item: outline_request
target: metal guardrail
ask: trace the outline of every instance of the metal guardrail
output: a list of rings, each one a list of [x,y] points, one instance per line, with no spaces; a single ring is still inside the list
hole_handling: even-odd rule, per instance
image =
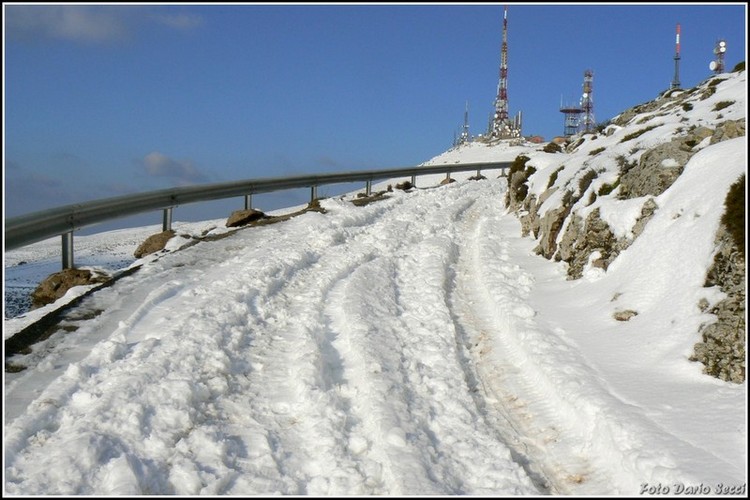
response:
[[[490,162],[483,163],[420,166],[404,168],[310,175],[276,178],[265,178],[167,189],[138,194],[127,195],[49,209],[6,219],[4,245],[6,251],[22,247],[58,235],[62,235],[62,264],[64,269],[73,267],[73,231],[98,223],[150,211],[163,210],[163,227],[165,231],[171,229],[172,209],[180,205],[241,196],[245,196],[245,208],[251,208],[251,195],[256,194],[311,186],[311,199],[317,198],[317,187],[321,185],[366,181],[366,192],[370,194],[372,181],[407,176],[411,176],[412,184],[416,185],[416,176],[445,173],[449,178],[451,173],[473,171],[480,175],[481,170],[500,169],[504,172],[512,162]]]

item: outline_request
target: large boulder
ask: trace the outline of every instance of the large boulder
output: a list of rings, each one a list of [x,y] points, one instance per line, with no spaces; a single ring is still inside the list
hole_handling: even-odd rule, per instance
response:
[[[261,211],[253,209],[246,209],[244,210],[239,210],[232,212],[226,223],[226,227],[240,227],[261,219],[266,218],[266,214]]]
[[[98,284],[106,281],[110,278],[102,273],[92,273],[92,271],[85,269],[69,268],[53,274],[49,276],[43,281],[38,286],[31,294],[32,304],[32,310],[54,302],[66,294],[69,289],[76,286],[84,286]]]
[[[133,255],[137,258],[141,258],[143,257],[164,249],[167,243],[175,234],[175,230],[168,230],[148,237],[136,250]]]

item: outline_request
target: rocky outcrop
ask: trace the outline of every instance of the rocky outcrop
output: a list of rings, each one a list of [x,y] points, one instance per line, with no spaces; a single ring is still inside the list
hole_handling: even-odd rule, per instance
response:
[[[137,258],[141,258],[161,250],[165,248],[166,244],[175,234],[175,230],[168,230],[148,237],[136,250],[133,255]]]
[[[737,120],[733,121],[726,121],[720,124],[711,136],[710,144],[714,144],[725,140],[745,136],[745,120]]]
[[[657,196],[669,188],[681,173],[693,153],[689,148],[685,151],[685,137],[658,146],[643,153],[637,166],[628,170],[620,178],[620,188],[619,195],[621,199],[627,199],[650,195]]]
[[[658,206],[653,198],[649,198],[642,206],[640,216],[636,221],[632,229],[633,239],[630,243],[640,236],[649,220],[652,218]]]
[[[563,204],[559,207],[548,209],[542,217],[538,216],[538,209],[557,188],[547,189],[541,196],[538,204],[534,195],[526,197],[522,205],[523,213],[519,213],[523,236],[533,235],[539,242],[533,251],[546,258],[569,263],[568,274],[571,279],[580,278],[591,255],[596,251],[600,254],[591,264],[606,270],[619,253],[630,245],[633,241],[626,238],[616,238],[608,224],[600,216],[600,211],[597,207],[590,213],[585,221],[576,213],[571,214],[571,206]],[[638,237],[658,206],[650,197],[644,204],[639,218],[633,228],[634,237]],[[565,231],[558,244],[559,233],[565,225]]]
[[[519,209],[525,201],[528,193],[528,186],[527,182],[529,178],[537,170],[533,167],[527,167],[526,165],[530,158],[520,154],[511,165],[508,175],[508,190],[506,191],[505,202],[506,206],[514,211]]]
[[[539,218],[539,244],[535,247],[534,251],[538,254],[550,259],[554,256],[557,249],[557,238],[566,218],[570,212],[570,207],[566,206],[559,207],[547,210],[543,217]]]
[[[707,275],[706,286],[718,286],[727,296],[707,312],[716,315],[717,321],[703,327],[700,332],[702,341],[694,345],[694,353],[690,359],[704,364],[704,372],[721,379],[741,384],[745,379],[745,343],[746,339],[745,304],[746,292],[745,279],[746,273],[744,257],[723,225],[717,235],[718,249],[714,262]]]
[[[642,152],[635,162],[637,146],[630,150],[630,156],[621,155],[616,158],[619,176],[614,182],[600,185],[596,191],[586,190],[601,171],[608,170],[613,173],[613,164],[597,171],[592,165],[600,166],[590,160],[562,187],[554,185],[561,167],[550,176],[547,190],[538,195],[528,195],[530,175],[534,173],[533,167],[526,165],[528,159],[520,155],[512,165],[505,205],[519,217],[523,236],[532,235],[538,242],[534,252],[547,258],[567,262],[569,279],[582,278],[587,265],[606,270],[618,255],[625,250],[640,236],[658,208],[655,198],[670,188],[694,154],[705,146],[745,135],[745,119],[721,121],[715,128],[696,126],[676,130],[679,137],[665,136],[666,141]],[[692,359],[705,364],[705,373],[729,381],[741,383],[745,378],[745,278],[744,245],[744,232],[738,236],[736,230],[730,234],[723,219],[715,262],[709,271],[706,286],[719,286],[727,297],[709,309],[709,303],[702,304],[702,311],[715,315],[716,321],[701,328],[702,341],[695,345]],[[712,96],[722,79],[715,79],[702,86],[686,91],[667,92],[654,101],[637,106],[614,118],[610,130],[627,126],[634,128],[634,133],[624,135],[622,142],[627,142],[661,125],[651,120],[657,116],[690,111],[693,106],[688,100],[704,99]],[[584,216],[584,207],[591,205],[599,198],[611,195],[623,199],[645,198],[639,215],[631,229],[632,236],[618,238],[601,215],[599,208],[594,207]],[[541,208],[557,189],[567,190],[557,206],[546,207],[540,216]],[[594,137],[585,136],[568,145],[566,152],[571,154]],[[613,317],[618,321],[630,321],[638,311],[616,311]],[[735,217],[744,229],[744,211]],[[594,156],[606,150],[602,148],[588,151],[589,156]],[[744,206],[744,196],[740,196],[736,204]],[[578,189],[573,185],[578,178]],[[744,184],[739,192],[744,195]]]
[[[528,193],[528,186],[526,182],[528,178],[523,171],[513,172],[509,177],[509,188],[507,192],[506,205],[513,210],[517,210],[524,202]]]
[[[97,272],[95,273],[86,269],[68,268],[49,276],[43,281],[38,286],[31,294],[32,304],[32,310],[54,302],[66,294],[69,289],[76,286],[81,286],[92,285],[102,283],[108,280],[110,276]]]
[[[261,211],[253,209],[247,209],[243,210],[239,210],[232,212],[226,223],[226,227],[240,227],[251,223],[252,222],[265,218],[266,214]]]
[[[698,151],[695,147],[710,137],[710,144],[716,143],[745,135],[745,120],[740,120],[723,122],[714,129],[703,127],[695,128],[687,134],[671,141],[657,146],[643,153],[637,165],[631,168],[626,168],[621,171],[619,198],[627,199],[650,195],[657,196],[667,190],[682,172],[683,168],[694,154]]]
[[[592,265],[606,270],[610,264],[619,253],[623,245],[615,236],[607,223],[600,218],[600,212],[598,208],[590,213],[584,223],[579,215],[574,214],[561,241],[556,260],[562,260],[568,263],[568,276],[572,279],[577,279],[581,277],[590,257],[594,252],[598,252],[597,258],[593,261]]]

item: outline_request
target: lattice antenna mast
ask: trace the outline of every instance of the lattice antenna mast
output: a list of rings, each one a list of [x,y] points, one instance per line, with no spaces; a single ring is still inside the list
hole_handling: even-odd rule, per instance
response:
[[[470,140],[469,128],[468,117],[468,100],[466,103],[464,121],[463,129],[460,138],[460,143],[468,143]]]
[[[509,135],[511,129],[508,117],[507,75],[507,5],[504,10],[500,71],[497,95],[495,102],[495,113],[493,123],[492,135],[496,137],[503,137]]]
[[[583,132],[592,132],[595,126],[595,121],[593,109],[593,97],[592,93],[593,89],[593,70],[586,70],[584,73],[583,94],[581,100],[581,108],[583,111],[583,117],[581,127]]]
[[[675,89],[680,88],[679,72],[680,50],[680,24],[676,24],[676,50],[674,58],[675,64],[675,71],[673,80],[671,84],[671,89]]]

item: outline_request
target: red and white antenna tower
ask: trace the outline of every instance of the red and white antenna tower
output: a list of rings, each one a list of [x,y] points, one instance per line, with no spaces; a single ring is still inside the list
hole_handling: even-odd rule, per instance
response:
[[[680,88],[679,71],[680,49],[680,26],[679,22],[676,26],[676,50],[674,58],[675,64],[675,71],[673,80],[670,87],[671,89],[675,89]]]
[[[501,59],[499,80],[497,94],[495,101],[495,111],[492,125],[491,136],[494,138],[503,138],[516,137],[521,134],[511,123],[508,117],[507,75],[508,70],[507,65],[507,5],[504,9],[502,42],[501,51]]]
[[[593,109],[593,98],[592,94],[593,90],[593,71],[589,69],[584,72],[583,94],[581,100],[581,108],[583,111],[583,115],[581,124],[581,128],[584,133],[593,131],[595,124]]]

